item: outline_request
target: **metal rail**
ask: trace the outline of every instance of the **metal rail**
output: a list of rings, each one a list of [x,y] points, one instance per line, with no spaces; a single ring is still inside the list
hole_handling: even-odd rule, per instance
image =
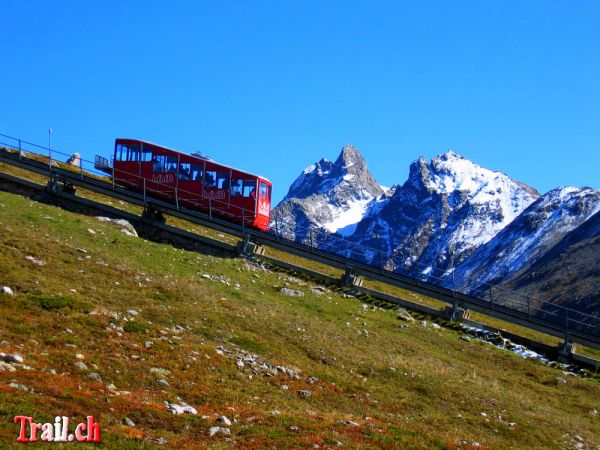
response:
[[[488,296],[489,300],[387,270],[383,266],[377,267],[349,258],[347,252],[341,255],[326,251],[315,247],[311,237],[310,245],[285,239],[281,233],[276,234],[253,229],[224,220],[214,214],[219,209],[211,206],[207,214],[151,196],[152,192],[136,192],[120,187],[105,177],[94,176],[83,170],[83,162],[78,169],[56,167],[52,154],[67,155],[54,150],[48,152],[48,156],[38,154],[30,155],[23,152],[22,145],[27,144],[43,149],[42,147],[19,140],[18,146],[10,145],[15,151],[0,151],[0,161],[50,178],[58,179],[63,183],[79,187],[162,213],[240,237],[249,237],[253,242],[344,270],[361,276],[428,296],[449,304],[463,307],[574,342],[600,349],[600,319],[569,308],[540,301],[533,309],[529,301],[526,305],[520,304],[518,308],[512,307],[509,299],[499,294]]]

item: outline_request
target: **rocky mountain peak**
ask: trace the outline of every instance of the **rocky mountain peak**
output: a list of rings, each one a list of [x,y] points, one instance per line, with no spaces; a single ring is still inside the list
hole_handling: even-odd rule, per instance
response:
[[[307,167],[293,183],[283,201],[294,198],[303,199],[313,195],[322,195],[335,196],[342,189],[346,195],[357,198],[376,197],[383,194],[383,190],[369,171],[366,163],[359,151],[352,144],[345,145],[334,163],[324,158],[314,164]]]

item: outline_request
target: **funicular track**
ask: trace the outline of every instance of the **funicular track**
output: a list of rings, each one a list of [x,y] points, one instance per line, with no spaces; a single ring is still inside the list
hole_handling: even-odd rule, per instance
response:
[[[114,214],[133,215],[97,202],[76,196],[76,188],[81,188],[144,208],[145,219],[163,215],[174,217],[240,238],[237,250],[243,252],[254,249],[254,257],[274,267],[304,275],[327,284],[340,284],[340,279],[265,255],[261,248],[268,247],[341,270],[344,274],[341,281],[346,290],[356,296],[385,304],[402,306],[421,313],[466,322],[457,312],[467,310],[476,312],[563,339],[563,349],[571,343],[577,343],[600,350],[600,319],[594,316],[586,316],[586,323],[573,318],[582,313],[562,307],[564,321],[550,321],[531,313],[506,306],[492,297],[488,300],[463,293],[396,273],[301,243],[285,239],[280,235],[261,231],[223,220],[210,212],[204,213],[120,187],[106,178],[95,176],[86,171],[67,169],[53,163],[52,157],[39,154],[21,151],[21,140],[18,147],[10,144],[11,150],[0,148],[0,162],[49,178],[45,191],[69,201],[96,206],[100,209],[111,209]],[[444,311],[361,286],[360,277],[379,282],[433,298],[449,305]],[[235,251],[235,246],[214,239],[196,235],[159,222],[155,225],[195,238],[204,244],[214,246],[222,250]],[[0,172],[0,178],[32,187],[31,181]]]

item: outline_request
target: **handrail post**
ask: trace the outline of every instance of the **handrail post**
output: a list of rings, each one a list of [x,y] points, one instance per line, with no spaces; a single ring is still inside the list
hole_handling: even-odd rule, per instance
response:
[[[145,207],[147,202],[146,185],[146,178],[143,178],[143,195],[144,205]]]
[[[114,162],[113,160],[112,171],[112,188],[114,191],[115,187],[115,171]]]
[[[179,210],[178,192],[178,191],[177,187],[175,190],[176,209]]]
[[[210,196],[209,196],[208,200],[209,204],[209,218],[212,222],[212,200]]]
[[[242,232],[244,236],[245,234],[245,219],[244,208],[242,208]]]

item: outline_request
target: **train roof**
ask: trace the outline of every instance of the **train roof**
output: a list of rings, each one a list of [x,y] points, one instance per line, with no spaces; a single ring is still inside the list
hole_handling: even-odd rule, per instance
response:
[[[216,161],[211,158],[206,157],[200,157],[196,155],[190,154],[161,145],[148,141],[138,139],[130,138],[116,138],[115,141],[130,141],[137,142],[154,146],[163,149],[188,156],[196,159],[200,161],[206,161],[214,163],[222,166],[231,169],[265,180],[272,184],[270,180],[263,176],[251,173],[247,171],[232,167],[228,165],[222,164]]]

